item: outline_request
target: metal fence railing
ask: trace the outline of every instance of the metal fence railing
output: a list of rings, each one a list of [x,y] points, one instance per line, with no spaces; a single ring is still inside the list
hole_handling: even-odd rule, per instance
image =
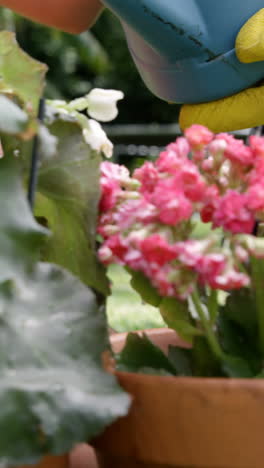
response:
[[[177,136],[181,135],[179,124],[162,124],[150,124],[144,125],[131,124],[127,125],[107,125],[104,127],[108,136],[114,144],[114,156],[117,163],[134,157],[145,158],[143,157],[155,158],[164,147],[169,143],[175,140]],[[248,129],[232,133],[246,140],[252,129]]]

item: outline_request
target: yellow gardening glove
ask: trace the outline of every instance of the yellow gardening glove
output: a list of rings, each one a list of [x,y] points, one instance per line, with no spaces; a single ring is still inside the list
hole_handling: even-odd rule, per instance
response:
[[[215,132],[229,131],[243,129],[258,126],[264,124],[264,80],[262,86],[252,87],[229,97],[207,103],[190,105],[184,105],[181,110],[179,122],[182,129],[183,129],[195,123],[201,124],[206,126]],[[264,9],[261,10],[250,18],[240,31],[236,40],[236,51],[238,59],[244,63],[250,63],[264,60]]]

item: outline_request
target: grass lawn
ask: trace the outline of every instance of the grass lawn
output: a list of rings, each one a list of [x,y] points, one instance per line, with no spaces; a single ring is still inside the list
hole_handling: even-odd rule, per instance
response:
[[[109,269],[108,275],[112,283],[112,294],[108,299],[107,313],[110,327],[119,332],[161,327],[165,325],[157,309],[147,304],[143,303],[140,297],[130,286],[130,276],[123,268],[113,264]]]

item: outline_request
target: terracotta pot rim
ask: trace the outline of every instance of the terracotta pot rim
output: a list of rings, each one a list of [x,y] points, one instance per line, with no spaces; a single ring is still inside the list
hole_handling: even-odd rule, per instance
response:
[[[114,371],[115,375],[120,378],[132,379],[140,384],[143,379],[146,382],[155,379],[159,379],[164,382],[184,387],[194,387],[198,389],[202,387],[207,387],[211,389],[221,387],[224,389],[234,389],[243,387],[249,390],[258,389],[263,393],[264,383],[264,379],[248,378],[238,378],[216,377],[199,377],[191,376],[193,377],[175,376],[164,376],[152,374],[135,373],[122,371]],[[179,346],[186,347],[191,347],[181,339],[174,330],[167,328],[156,328],[154,329],[137,330],[133,332],[141,335],[145,333],[151,338],[155,337],[157,340],[161,334],[170,336],[175,335],[175,341],[179,342]],[[129,332],[121,332],[123,333],[118,333],[112,336],[110,340],[112,345],[117,343],[124,342]]]

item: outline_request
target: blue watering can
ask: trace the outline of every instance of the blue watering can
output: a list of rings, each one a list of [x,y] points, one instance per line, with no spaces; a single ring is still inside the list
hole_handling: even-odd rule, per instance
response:
[[[149,89],[160,98],[171,102],[186,103],[194,103],[211,101],[231,95],[252,86],[264,78],[264,61],[251,64],[243,64],[237,59],[234,47],[236,35],[247,20],[263,7],[263,0],[103,0],[106,6],[110,8],[120,19],[123,25],[132,57],[144,81]]]

